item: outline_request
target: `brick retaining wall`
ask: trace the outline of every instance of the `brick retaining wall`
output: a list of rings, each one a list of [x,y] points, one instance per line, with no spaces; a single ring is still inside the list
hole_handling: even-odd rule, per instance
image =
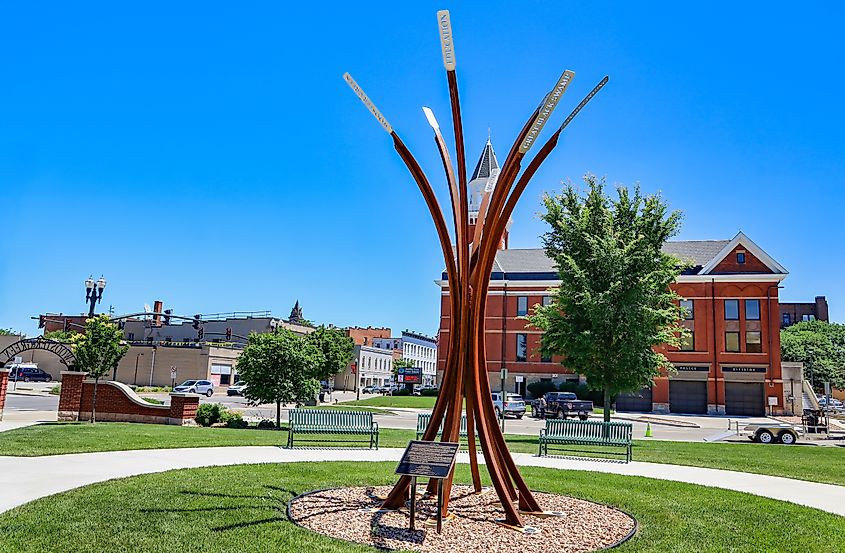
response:
[[[98,421],[131,422],[160,424],[187,425],[192,424],[199,404],[199,396],[195,394],[171,393],[171,405],[155,405],[147,403],[125,384],[111,381],[101,381],[97,388],[97,402],[96,417]],[[66,421],[90,420],[93,402],[94,380],[85,380],[85,373],[65,370],[62,374],[62,384],[58,416],[59,420]]]
[[[0,369],[0,421],[2,421],[8,383],[10,373],[10,369]]]

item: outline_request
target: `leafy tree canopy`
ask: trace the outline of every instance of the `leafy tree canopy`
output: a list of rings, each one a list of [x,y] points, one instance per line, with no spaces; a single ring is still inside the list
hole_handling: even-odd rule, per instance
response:
[[[393,361],[392,366],[392,370],[394,377],[398,377],[398,369],[405,368],[414,367],[415,365],[414,361],[404,358],[400,358]]]
[[[72,331],[55,330],[50,332],[45,332],[43,336],[44,338],[52,340],[66,343],[70,343],[74,341],[75,337],[79,333]]]
[[[10,328],[0,328],[0,336],[19,336],[17,335],[23,336],[23,334],[15,331]]]
[[[824,382],[831,382],[833,386],[845,390],[845,324],[831,323],[823,321],[804,321],[780,330],[782,361],[804,362],[804,378],[812,381],[820,388]]]
[[[605,181],[588,174],[585,178],[586,190],[583,196],[570,182],[559,195],[544,197],[545,214],[541,217],[551,228],[543,237],[546,254],[553,260],[559,272],[561,284],[552,294],[552,303],[548,306],[536,306],[532,315],[527,318],[532,325],[544,331],[541,350],[548,355],[562,355],[567,368],[586,376],[591,388],[604,390],[605,420],[609,419],[609,397],[623,391],[633,391],[650,384],[662,368],[671,369],[671,363],[656,348],[663,344],[677,347],[686,330],[680,326],[681,312],[678,302],[680,298],[669,288],[682,270],[682,262],[661,250],[664,243],[680,231],[681,212],[670,211],[660,195],[643,196],[638,186],[632,190],[619,186],[615,199],[604,194]]]
[[[308,339],[322,352],[324,358],[313,377],[319,380],[326,380],[338,374],[347,368],[353,359],[354,341],[338,328],[331,328],[321,325],[308,335]]]
[[[79,370],[86,372],[95,379],[102,377],[115,367],[123,356],[127,353],[129,346],[123,343],[123,333],[116,324],[112,323],[107,315],[99,315],[85,321],[85,334],[71,333],[71,347],[76,359],[76,365]]]
[[[251,401],[257,403],[277,403],[277,426],[280,426],[280,413],[282,404],[293,403],[300,405],[316,396],[320,388],[319,380],[315,377],[325,365],[325,357],[321,349],[316,346],[314,341],[306,336],[301,336],[286,328],[279,328],[271,333],[260,334],[254,333],[249,336],[249,341],[238,361],[237,369],[241,379],[247,384],[244,394]]]

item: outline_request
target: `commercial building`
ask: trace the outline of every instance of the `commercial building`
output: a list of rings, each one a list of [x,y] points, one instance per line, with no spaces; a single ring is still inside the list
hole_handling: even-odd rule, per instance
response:
[[[781,316],[778,303],[779,284],[787,275],[787,270],[742,232],[729,240],[679,241],[666,243],[664,250],[691,264],[672,287],[681,297],[689,315],[683,323],[690,331],[690,338],[681,349],[662,349],[678,371],[657,377],[652,387],[618,398],[618,409],[701,414],[757,415],[786,412],[779,337]],[[485,328],[489,379],[493,388],[498,390],[500,369],[508,368],[507,389],[525,395],[529,383],[539,380],[580,380],[556,358],[545,358],[539,353],[542,331],[528,326],[522,317],[529,314],[535,305],[550,303],[550,290],[559,285],[557,269],[542,249],[508,249],[504,240],[496,256],[488,294]],[[444,272],[437,282],[441,289],[440,341],[446,345],[449,340],[449,283]],[[479,166],[498,166],[494,159],[485,161],[484,157],[496,155],[486,146]],[[439,348],[438,369],[442,375],[447,355],[446,348]]]
[[[334,389],[339,390],[354,391],[369,386],[383,386],[390,385],[393,381],[393,356],[391,350],[356,344],[353,351],[353,361],[344,371],[334,377]]]
[[[436,386],[437,380],[437,343],[435,338],[419,333],[405,330],[399,338],[372,338],[374,347],[392,351],[394,359],[401,358],[412,361],[415,367],[422,368],[422,385],[431,386]]]
[[[816,320],[825,321],[829,321],[829,316],[828,303],[825,296],[816,296],[813,302],[783,302],[779,303],[780,313],[781,328],[787,327],[798,322]]]

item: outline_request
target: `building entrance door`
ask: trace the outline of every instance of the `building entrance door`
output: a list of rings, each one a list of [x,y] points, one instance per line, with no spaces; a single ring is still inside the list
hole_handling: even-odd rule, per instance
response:
[[[725,412],[727,415],[742,416],[765,416],[764,383],[732,382],[725,382]]]
[[[650,412],[653,410],[652,401],[652,390],[649,386],[637,392],[623,393],[618,395],[616,399],[616,411],[629,411]]]
[[[674,413],[703,414],[707,413],[707,381],[694,381],[670,380],[670,391],[669,395],[670,411]]]

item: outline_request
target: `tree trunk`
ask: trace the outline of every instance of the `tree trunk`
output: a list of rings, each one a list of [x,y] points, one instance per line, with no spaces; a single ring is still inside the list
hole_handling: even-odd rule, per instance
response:
[[[276,421],[277,429],[281,429],[281,403],[280,401],[276,401],[277,412]]]
[[[610,422],[610,409],[611,411],[610,391],[609,387],[605,386],[603,390],[603,398],[604,422]]]
[[[93,394],[91,421],[92,424],[96,422],[96,409],[97,397],[98,383],[99,377],[95,377],[95,382]]]

